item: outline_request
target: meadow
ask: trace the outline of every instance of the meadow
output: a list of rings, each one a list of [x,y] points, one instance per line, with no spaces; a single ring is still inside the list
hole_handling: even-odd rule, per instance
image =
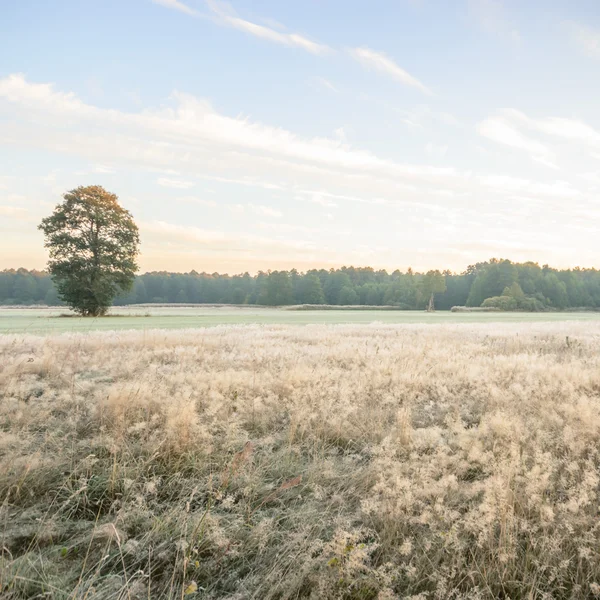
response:
[[[474,312],[454,313],[447,311],[428,313],[424,311],[376,310],[293,310],[286,308],[193,305],[189,306],[134,305],[112,308],[108,317],[94,318],[79,318],[65,308],[0,308],[0,333],[29,333],[40,334],[115,330],[182,329],[223,325],[260,324],[283,324],[296,325],[319,324],[367,324],[376,322],[390,324],[423,323],[435,324],[452,323],[487,323],[581,321],[600,321],[600,312],[500,312],[490,313]]]
[[[0,336],[0,594],[2,598],[101,599],[193,598],[212,599],[490,599],[494,598],[565,599],[600,597],[599,443],[600,439],[600,322],[564,322],[492,323],[223,326],[175,331],[159,330]]]

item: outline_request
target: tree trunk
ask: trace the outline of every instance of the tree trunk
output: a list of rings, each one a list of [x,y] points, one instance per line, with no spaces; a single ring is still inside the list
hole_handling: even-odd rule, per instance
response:
[[[434,304],[434,294],[432,291],[427,308],[427,312],[433,312],[435,311]]]

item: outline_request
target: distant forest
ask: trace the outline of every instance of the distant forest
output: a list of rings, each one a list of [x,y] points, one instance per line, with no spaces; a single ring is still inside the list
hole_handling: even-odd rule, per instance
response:
[[[516,263],[502,259],[492,259],[468,267],[465,272],[458,274],[447,271],[431,271],[424,273],[377,270],[370,268],[345,267],[338,269],[325,270],[260,272],[252,277],[247,273],[233,276],[215,273],[184,273],[152,272],[137,276],[133,289],[115,300],[116,305],[155,303],[281,305],[316,304],[343,305],[387,305],[407,309],[425,309],[432,291],[435,295],[435,309],[447,310],[455,306],[494,307],[506,310],[522,310],[535,311],[577,308],[600,308],[600,270],[579,268],[559,270],[532,262]],[[0,305],[61,304],[52,280],[46,272],[10,269],[0,272]]]

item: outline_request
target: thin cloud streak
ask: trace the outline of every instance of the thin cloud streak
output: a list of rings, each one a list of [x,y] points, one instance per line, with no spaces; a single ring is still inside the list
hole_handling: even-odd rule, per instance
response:
[[[373,50],[367,47],[360,47],[348,49],[349,54],[357,61],[366,68],[380,72],[405,85],[415,88],[428,95],[432,95],[432,93],[423,83],[403,69],[384,53]]]
[[[176,189],[188,189],[194,186],[194,183],[192,182],[167,178],[157,178],[157,184],[161,186]]]
[[[181,12],[190,16],[199,16],[200,14],[198,11],[193,9],[187,5],[183,3],[178,0],[152,0],[153,3],[159,5]]]
[[[553,155],[549,148],[540,142],[524,135],[506,119],[501,117],[492,117],[484,120],[478,125],[477,130],[479,134],[494,142],[528,152],[533,160],[539,163],[552,168],[556,168],[553,162]]]
[[[259,38],[267,40],[284,46],[300,48],[312,54],[319,55],[333,51],[329,46],[315,42],[302,35],[295,33],[283,33],[272,28],[262,25],[240,18],[237,14],[222,3],[215,0],[206,0],[206,4],[216,17],[218,22],[230,27],[244,32]]]

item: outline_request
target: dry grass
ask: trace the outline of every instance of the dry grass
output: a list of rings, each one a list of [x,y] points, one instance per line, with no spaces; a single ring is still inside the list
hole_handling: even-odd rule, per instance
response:
[[[258,327],[227,327],[190,331],[120,332],[48,337],[0,336],[0,595],[4,598],[116,599],[179,598],[328,598],[361,599],[590,598],[600,594],[599,444],[600,438],[600,325],[595,323],[554,323],[550,324]]]

